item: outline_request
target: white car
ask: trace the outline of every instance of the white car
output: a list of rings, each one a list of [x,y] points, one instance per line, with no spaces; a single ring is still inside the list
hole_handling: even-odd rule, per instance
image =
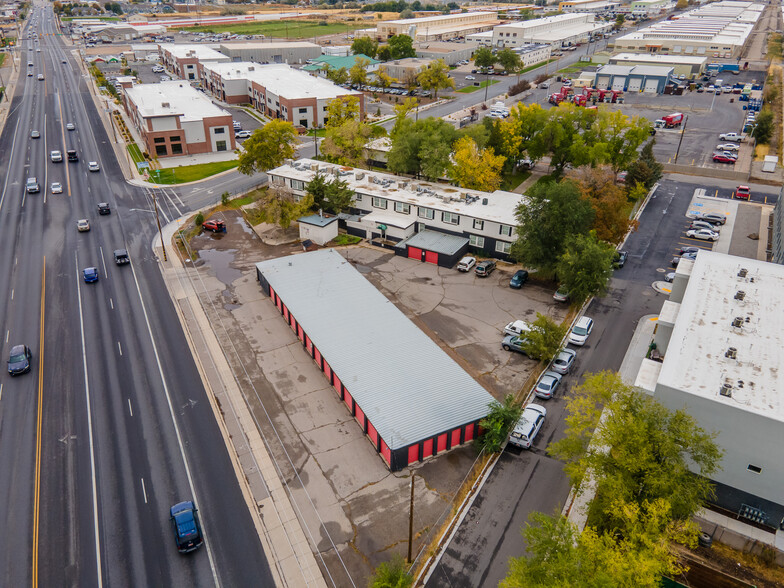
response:
[[[722,151],[739,151],[740,146],[736,144],[732,143],[727,143],[725,144],[721,144],[717,145],[716,150],[717,151],[721,152]]]
[[[94,161],[90,161],[89,163],[88,161],[88,170],[91,172],[96,172],[100,171],[100,168],[98,162]]]
[[[77,221],[77,228],[79,232],[86,232],[90,230],[90,225],[88,219],[81,219]]]
[[[63,188],[61,183],[59,182],[53,182],[51,185],[51,193],[54,194],[62,193],[63,192]]]
[[[476,79],[475,76],[471,75],[468,75],[464,78],[467,80],[474,80]]]
[[[476,259],[471,256],[465,256],[458,262],[457,266],[457,270],[463,272],[469,272],[476,264]]]
[[[52,162],[62,162],[62,153],[58,150],[52,150],[50,154],[50,158]]]
[[[504,334],[512,336],[520,336],[532,330],[530,324],[523,320],[516,320],[511,322],[504,327]]]
[[[66,125],[66,129],[70,131],[75,130],[75,125],[72,123],[67,123]]]
[[[37,78],[39,81],[44,80],[44,75],[39,73],[37,76]]]
[[[523,449],[530,449],[532,445],[533,441],[543,425],[546,415],[546,410],[543,406],[533,403],[526,406],[509,439],[509,443]]]
[[[568,338],[568,342],[574,345],[581,346],[585,345],[593,327],[593,320],[586,316],[582,316],[578,320],[570,332]]]
[[[719,240],[719,233],[712,230],[706,229],[696,229],[688,230],[686,234],[687,237],[704,240],[715,241]]]
[[[251,136],[252,132],[248,130],[241,130],[236,132],[235,137],[241,139],[248,138]]]
[[[730,133],[723,133],[719,135],[719,139],[722,141],[743,142],[743,136],[736,133],[732,132]]]

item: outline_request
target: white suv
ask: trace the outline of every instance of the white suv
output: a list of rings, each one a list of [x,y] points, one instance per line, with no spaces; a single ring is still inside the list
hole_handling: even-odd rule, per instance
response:
[[[586,316],[581,316],[578,320],[569,334],[568,339],[569,343],[579,346],[585,345],[593,327],[593,320]]]
[[[540,430],[546,417],[546,410],[543,406],[533,403],[526,406],[509,439],[509,443],[517,447],[524,449],[530,449],[534,439]]]

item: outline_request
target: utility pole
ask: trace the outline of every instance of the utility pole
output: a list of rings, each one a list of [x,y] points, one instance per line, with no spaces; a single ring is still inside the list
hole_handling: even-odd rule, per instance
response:
[[[160,238],[164,261],[167,261],[167,256],[164,243],[160,221],[158,208],[156,195],[154,190],[150,190],[153,198],[156,220]]]
[[[411,481],[410,510],[409,517],[409,526],[408,549],[408,553],[407,560],[410,565],[412,562],[412,554],[413,532],[413,524],[414,502],[414,484],[415,476],[412,472]]]
[[[673,163],[676,164],[683,139],[688,118],[688,115],[684,115],[684,118],[682,126],[681,134],[676,152]]]

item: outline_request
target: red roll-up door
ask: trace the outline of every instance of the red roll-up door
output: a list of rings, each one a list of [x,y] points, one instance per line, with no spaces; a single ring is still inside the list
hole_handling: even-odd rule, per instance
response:
[[[455,447],[459,445],[460,445],[460,429],[456,429],[451,432],[451,447]]]
[[[284,304],[282,309],[284,318],[288,324],[289,321],[290,323],[290,315],[288,309]]]
[[[313,356],[313,346],[312,342],[309,337],[309,336],[305,335],[305,344],[306,348],[311,356]]]
[[[409,464],[416,463],[419,459],[419,444],[409,446],[408,451],[408,459],[407,463]]]
[[[465,436],[464,438],[466,443],[474,439],[474,429],[475,427],[473,423],[471,424],[466,425],[465,430]]]
[[[322,358],[320,352],[318,348],[314,347],[314,359],[319,368],[322,368]]]
[[[338,393],[338,395],[341,395],[341,382],[339,378],[337,377],[338,376],[333,374],[333,385],[336,390]]]
[[[276,293],[274,289],[273,289],[271,285],[270,286],[270,297],[275,303]]]
[[[367,434],[373,443],[376,448],[378,447],[378,435],[376,429],[368,419],[367,424],[368,431]]]
[[[297,324],[297,335],[300,341],[303,341],[304,339],[304,332],[300,324]]]
[[[365,416],[359,405],[355,405],[355,417],[364,432],[365,424]]]
[[[290,315],[290,325],[295,334],[297,333],[298,324],[296,320],[293,316],[294,315]]]
[[[325,360],[323,370],[326,377],[329,383],[331,384],[332,380],[332,373],[331,369],[329,365]]]
[[[385,461],[389,466],[391,463],[391,451],[382,438],[381,443],[381,448],[380,453]]]
[[[349,411],[352,411],[354,403],[353,399],[348,390],[345,390],[344,393],[343,399],[349,409]]]
[[[429,263],[438,264],[438,253],[436,252],[430,251],[426,251],[425,254],[425,261]]]
[[[433,439],[429,439],[423,442],[423,446],[422,459],[426,458],[433,455]]]
[[[408,251],[408,257],[414,259],[421,260],[422,250],[418,248],[409,246]]]
[[[447,447],[447,433],[446,433],[439,435],[439,436],[437,440],[437,452],[439,453],[445,451]]]
[[[282,307],[282,301],[279,296],[276,295],[275,302],[276,305],[280,312],[281,311],[282,312],[283,305]]]

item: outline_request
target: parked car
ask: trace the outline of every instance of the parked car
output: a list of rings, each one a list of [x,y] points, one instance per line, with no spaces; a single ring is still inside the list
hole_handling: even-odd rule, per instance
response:
[[[616,251],[614,255],[613,263],[613,267],[617,269],[622,268],[625,264],[628,257],[628,251]]]
[[[577,355],[576,351],[567,348],[560,351],[553,360],[550,369],[556,373],[564,375],[569,373],[573,365]]]
[[[86,283],[90,283],[97,282],[99,278],[98,269],[97,267],[88,267],[83,270],[83,278]]]
[[[507,324],[504,328],[504,334],[512,336],[519,336],[532,330],[530,324],[523,320],[516,320]]]
[[[568,338],[569,343],[580,346],[585,345],[593,327],[593,320],[586,316],[581,316],[578,320],[570,332]]]
[[[527,356],[527,352],[525,349],[525,345],[527,344],[527,340],[520,337],[511,335],[507,335],[502,341],[502,348],[507,351],[515,351],[523,354]]]
[[[749,200],[751,195],[749,186],[742,185],[737,187],[735,197],[740,199]]]
[[[699,220],[706,221],[715,225],[724,225],[727,219],[726,215],[715,213],[699,213],[695,218]]]
[[[700,251],[700,248],[692,246],[687,246],[689,247],[681,247],[679,250],[679,255],[683,256],[684,255],[688,253],[692,253],[696,255],[697,252]]]
[[[213,219],[211,219],[206,221],[201,225],[204,230],[215,232],[226,232],[227,229],[224,221]]]
[[[717,145],[716,150],[717,152],[721,152],[726,151],[735,152],[739,151],[740,146],[734,143],[725,143]]]
[[[242,139],[249,138],[252,134],[252,132],[248,130],[241,130],[237,132],[236,131],[235,137],[238,138]]]
[[[744,138],[743,136],[739,134],[734,132],[728,133],[723,133],[719,135],[720,141],[731,142],[742,142]]]
[[[676,268],[680,260],[695,260],[698,252],[687,252],[679,257],[674,257],[671,261],[671,265]]]
[[[458,271],[465,272],[469,272],[476,264],[476,259],[471,256],[464,256],[458,263],[456,267]]]
[[[517,270],[510,280],[510,287],[516,289],[520,289],[525,284],[528,279],[528,271],[520,269],[522,270]]]
[[[496,268],[496,262],[493,260],[484,260],[478,264],[475,268],[475,275],[482,277],[486,277],[490,275]]]
[[[706,229],[693,229],[686,232],[687,237],[704,240],[715,241],[719,239],[719,233],[712,230]]]
[[[536,436],[541,429],[546,417],[546,410],[543,406],[533,403],[526,406],[509,439],[510,444],[523,449],[530,449]]]
[[[707,229],[712,230],[716,232],[720,232],[720,227],[715,224],[702,220],[694,220],[689,224],[689,229]]]
[[[711,159],[715,162],[733,164],[736,162],[736,158],[731,156],[724,153],[718,153],[714,152]]]
[[[180,553],[186,553],[194,551],[203,544],[203,540],[201,527],[198,515],[198,510],[192,501],[185,501],[175,505],[170,508],[170,518],[177,548]]]
[[[568,291],[561,287],[553,294],[553,299],[558,302],[565,302],[563,303],[569,302],[569,295]]]
[[[670,283],[674,281],[674,279],[676,272],[666,272],[664,278],[665,281]]]
[[[550,371],[548,370],[540,377],[533,391],[538,398],[549,399],[554,396],[561,382],[562,375],[554,371]]]
[[[22,344],[18,345],[15,345],[11,348],[7,366],[9,374],[12,376],[20,375],[29,372],[31,369],[31,361],[32,355],[28,346]]]
[[[475,76],[471,75],[467,75],[466,77],[465,75],[465,79],[471,81],[469,80],[474,80],[476,79]]]

